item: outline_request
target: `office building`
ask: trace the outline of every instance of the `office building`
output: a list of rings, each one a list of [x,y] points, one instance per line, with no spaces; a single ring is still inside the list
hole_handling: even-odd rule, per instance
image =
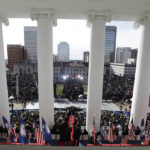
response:
[[[116,43],[116,39],[117,27],[113,26],[106,26],[105,29],[105,49],[104,56],[105,54],[104,61],[106,63],[110,63],[114,62],[115,55]]]
[[[66,42],[60,42],[58,45],[58,54],[57,55],[58,61],[65,61],[63,62],[69,61],[69,52],[70,48],[68,43]]]
[[[127,63],[129,58],[131,58],[131,47],[118,47],[116,50],[115,59],[115,63],[123,63],[123,64]]]
[[[9,69],[13,69],[14,64],[18,64],[25,60],[26,60],[27,56],[27,52],[25,48],[23,47],[25,46],[17,45],[7,45],[8,57],[8,67]]]
[[[135,74],[136,69],[136,65],[134,64],[129,64],[115,63],[111,63],[110,66],[110,74],[116,75],[119,76],[134,76]]]
[[[89,51],[84,51],[83,56],[83,61],[85,62],[89,62]]]
[[[37,27],[27,26],[25,26],[24,29],[24,43],[25,47],[27,50],[27,58],[30,62],[34,63],[37,62]]]

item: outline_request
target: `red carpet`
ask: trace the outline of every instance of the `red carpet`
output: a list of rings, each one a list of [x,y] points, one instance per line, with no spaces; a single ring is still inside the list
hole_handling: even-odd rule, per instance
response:
[[[69,118],[69,125],[70,125],[72,129],[71,136],[71,141],[74,141],[73,135],[74,133],[74,116],[72,114]]]
[[[72,130],[71,133],[71,140],[69,144],[69,145],[66,146],[73,146],[74,141],[73,137],[74,131],[74,117],[75,116],[71,115],[68,120],[68,125],[71,126]],[[58,146],[64,146],[65,145],[64,141],[59,141],[58,144]]]
[[[58,146],[64,146],[65,145],[64,141],[60,141],[59,139],[58,144]]]

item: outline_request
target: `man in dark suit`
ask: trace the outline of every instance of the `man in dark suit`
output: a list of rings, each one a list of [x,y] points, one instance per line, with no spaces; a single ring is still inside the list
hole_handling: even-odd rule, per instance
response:
[[[2,139],[3,128],[1,124],[0,126],[0,133]]]
[[[73,137],[74,139],[74,147],[76,144],[77,141],[77,147],[79,145],[79,141],[81,133],[81,130],[79,126],[77,125],[75,128]]]

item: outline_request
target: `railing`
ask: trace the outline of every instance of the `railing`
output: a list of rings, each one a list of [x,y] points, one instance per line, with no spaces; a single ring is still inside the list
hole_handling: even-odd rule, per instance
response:
[[[115,142],[110,143],[108,139],[108,136],[104,136],[104,141],[100,141],[102,140],[99,138],[97,138],[97,140],[96,144],[90,144],[90,139],[89,135],[85,134],[84,136],[84,134],[80,136],[80,142],[83,143],[81,142],[86,142],[86,145],[83,146],[89,146],[93,145],[100,146],[115,146],[115,145],[117,146],[116,144],[118,144],[118,146],[125,146],[126,144],[126,146],[137,145],[137,146],[141,145],[146,146],[150,146],[150,137],[146,135],[144,140],[142,144],[141,142],[140,137],[140,135],[138,135],[136,136],[136,140],[130,140],[128,139],[128,135],[124,135],[126,136],[122,137],[122,140],[120,141],[118,141],[118,136],[114,135],[113,137],[113,141]],[[28,143],[23,144],[21,143],[11,143],[10,139],[7,133],[3,133],[0,139],[0,144],[5,144],[22,145],[43,145],[43,144],[40,144],[36,143],[36,140],[35,137],[33,141],[31,138],[32,134],[30,132],[29,136],[28,140],[29,139]],[[60,135],[58,134],[52,134],[52,140],[51,140],[53,144],[53,146],[57,146],[57,143],[59,142],[54,143],[54,141],[59,141],[60,139]],[[17,138],[19,142],[19,135],[17,132]],[[51,146],[51,143],[47,144],[44,144],[44,145],[48,145],[50,144]]]

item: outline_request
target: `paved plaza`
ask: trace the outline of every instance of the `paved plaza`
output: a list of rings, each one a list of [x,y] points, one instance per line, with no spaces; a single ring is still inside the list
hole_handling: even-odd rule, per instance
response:
[[[63,108],[62,109],[69,107],[75,107],[83,109],[86,109],[87,105],[86,103],[74,102],[75,103],[71,102],[68,101],[67,103],[60,103],[54,102],[54,108],[61,108],[59,109]],[[102,110],[115,111],[119,111],[120,109],[118,105],[114,103],[109,101],[110,102],[103,101],[102,104]],[[39,103],[37,102],[35,103],[27,103],[26,107],[24,108],[24,106],[21,104],[14,103],[14,110],[19,110],[24,109],[22,108],[27,109],[39,109]]]

